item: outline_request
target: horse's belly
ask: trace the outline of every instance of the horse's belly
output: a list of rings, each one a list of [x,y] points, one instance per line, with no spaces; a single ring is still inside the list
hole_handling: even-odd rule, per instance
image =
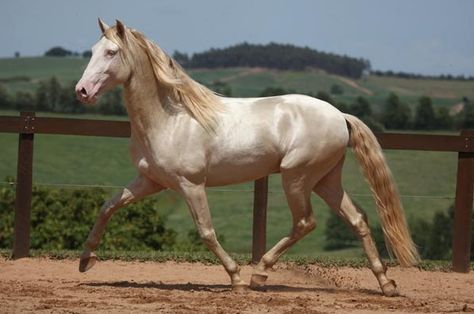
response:
[[[219,186],[235,184],[251,181],[268,175],[272,173],[279,172],[279,158],[276,156],[267,156],[258,160],[238,159],[233,160],[210,165],[207,172],[206,183],[207,186]]]

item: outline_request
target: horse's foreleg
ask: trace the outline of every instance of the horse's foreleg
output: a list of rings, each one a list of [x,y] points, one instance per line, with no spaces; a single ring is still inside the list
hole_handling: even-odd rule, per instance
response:
[[[186,182],[181,185],[181,191],[189,207],[191,214],[200,236],[205,245],[217,256],[222,263],[225,269],[230,276],[233,290],[244,290],[247,286],[240,276],[240,268],[236,262],[232,259],[222,247],[218,241],[212,224],[211,217],[204,185],[196,185]]]
[[[98,246],[105,229],[107,222],[117,209],[139,200],[146,196],[163,190],[163,187],[155,183],[142,175],[140,175],[131,182],[125,188],[102,206],[96,221],[84,245],[84,250],[80,258],[80,264],[79,269],[82,273],[93,267],[96,261],[96,256],[94,252]]]
[[[282,172],[283,185],[291,212],[293,220],[293,226],[290,234],[281,240],[265,254],[256,266],[252,275],[250,286],[253,288],[259,288],[263,286],[268,276],[267,270],[275,264],[281,255],[285,253],[291,246],[306,235],[316,227],[316,222],[313,215],[310,199],[311,190],[307,191],[308,190],[305,184],[305,176],[295,177],[287,173]]]
[[[335,169],[316,186],[314,191],[323,198],[326,202],[336,213],[340,217],[351,227],[356,235],[361,239],[364,250],[368,258],[372,272],[374,273],[385,296],[394,296],[398,294],[395,282],[387,278],[386,273],[386,268],[380,258],[374,241],[367,223],[367,218],[364,212],[353,203],[347,194],[342,188],[341,183],[341,167]]]

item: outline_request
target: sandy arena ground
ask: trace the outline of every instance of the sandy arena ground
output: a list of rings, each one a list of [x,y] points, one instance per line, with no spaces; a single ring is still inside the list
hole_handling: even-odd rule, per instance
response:
[[[269,277],[267,290],[263,292],[250,291],[238,293],[231,291],[227,275],[221,266],[211,266],[195,263],[168,263],[106,261],[98,262],[94,268],[84,274],[78,272],[78,261],[66,260],[53,260],[38,258],[13,261],[0,258],[0,313],[129,313],[133,312],[174,313],[361,313],[384,313],[421,312],[426,313],[449,312],[474,312],[474,273],[465,274],[434,272],[395,268],[389,270],[389,276],[397,282],[402,296],[391,298],[383,297],[374,277],[368,269],[334,268],[323,268],[316,266],[299,266],[279,264]],[[252,268],[246,265],[241,271],[245,280],[249,280]]]

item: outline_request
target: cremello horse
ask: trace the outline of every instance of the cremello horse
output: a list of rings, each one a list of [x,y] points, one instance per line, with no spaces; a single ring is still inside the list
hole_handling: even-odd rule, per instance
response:
[[[255,267],[250,284],[251,289],[262,287],[268,276],[267,272],[291,246],[315,228],[316,222],[311,208],[310,195],[315,191],[351,227],[361,240],[372,269],[384,294],[390,296],[397,293],[395,282],[387,278],[385,265],[381,262],[362,210],[356,207],[341,186],[341,174],[346,148],[351,146],[373,191],[387,244],[404,267],[418,262],[418,255],[409,233],[398,193],[377,141],[371,131],[356,117],[342,113],[326,102],[302,95],[291,95],[263,98],[222,98],[191,79],[176,62],[143,35],[118,21],[115,26],[109,27],[99,20],[99,25],[103,36],[93,48],[93,55],[76,89],[77,97],[84,103],[94,103],[99,95],[115,86],[122,84],[131,126],[130,154],[139,175],[124,190],[104,204],[86,241],[79,268],[83,273],[96,263],[95,251],[109,219],[118,208],[168,188],[178,191],[185,200],[201,237],[208,248],[219,258],[230,277],[233,289],[243,289],[247,286],[240,276],[239,267],[218,242],[212,223],[206,195],[206,187],[227,185],[258,179],[272,173],[281,173],[282,183],[293,220],[291,232],[269,250]]]

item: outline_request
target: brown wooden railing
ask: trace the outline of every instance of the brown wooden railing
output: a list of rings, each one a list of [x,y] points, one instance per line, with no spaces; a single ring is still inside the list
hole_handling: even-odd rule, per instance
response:
[[[92,120],[38,117],[32,112],[22,112],[19,117],[11,116],[0,116],[0,132],[15,133],[19,134],[19,140],[16,193],[14,241],[12,256],[16,258],[29,256],[33,161],[33,146],[35,134],[53,134],[112,137],[130,137],[130,126],[128,122],[120,121]],[[470,261],[471,229],[474,183],[474,130],[463,130],[460,135],[433,135],[386,133],[375,134],[383,149],[439,151],[458,153],[458,161],[453,232],[453,269],[458,272],[469,272]],[[268,176],[255,181],[252,261],[257,262],[266,250],[266,219],[268,184]]]

